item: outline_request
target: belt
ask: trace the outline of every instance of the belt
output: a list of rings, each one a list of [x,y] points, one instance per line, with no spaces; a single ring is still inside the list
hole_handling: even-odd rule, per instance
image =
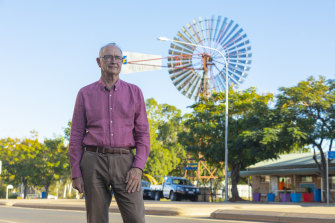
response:
[[[127,147],[121,148],[113,148],[103,147],[89,146],[85,146],[85,151],[89,151],[101,153],[106,154],[104,153],[115,154],[129,154],[131,152],[131,148]]]

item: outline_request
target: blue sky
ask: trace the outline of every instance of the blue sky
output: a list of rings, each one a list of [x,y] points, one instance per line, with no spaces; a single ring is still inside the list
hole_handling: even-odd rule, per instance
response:
[[[247,34],[252,46],[252,64],[246,81],[238,88],[242,90],[251,87],[256,87],[260,93],[272,92],[277,93],[280,86],[292,86],[310,76],[324,75],[328,78],[335,78],[335,38],[335,1],[328,0],[318,1],[299,0],[263,1],[258,0],[212,1],[123,1],[101,0],[92,1],[66,0],[30,0],[0,0],[0,99],[1,103],[0,118],[0,138],[9,137],[28,137],[31,130],[38,131],[41,138],[61,135],[65,126],[72,117],[73,108],[78,89],[99,79],[100,73],[95,61],[100,47],[109,42],[117,42],[124,51],[138,52],[168,56],[169,43],[157,41],[157,37],[162,36],[173,38],[184,25],[199,17],[222,16],[233,20],[241,26]],[[168,70],[164,70],[121,75],[121,79],[137,85],[142,89],[145,98],[153,97],[160,103],[167,103],[175,106],[185,112],[190,112],[186,107],[193,103],[176,90],[168,75]]]

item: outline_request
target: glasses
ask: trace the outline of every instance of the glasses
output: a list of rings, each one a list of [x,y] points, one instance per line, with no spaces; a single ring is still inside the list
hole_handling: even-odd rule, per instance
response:
[[[104,57],[99,57],[105,60],[106,61],[110,60],[111,62],[113,60],[117,62],[121,62],[122,61],[122,57],[120,56],[106,55],[102,56]]]

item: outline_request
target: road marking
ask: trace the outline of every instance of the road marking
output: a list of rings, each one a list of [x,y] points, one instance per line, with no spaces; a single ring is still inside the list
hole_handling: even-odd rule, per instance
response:
[[[32,209],[46,211],[57,211],[62,212],[60,211],[69,212],[86,212],[86,210],[73,210],[65,209],[57,208],[59,209],[51,208],[42,208],[28,207],[12,206],[8,207],[10,206],[1,206],[0,204],[0,207],[10,208],[23,209],[27,209],[31,210]],[[2,221],[1,218],[0,221]],[[17,223],[19,222],[14,222]]]

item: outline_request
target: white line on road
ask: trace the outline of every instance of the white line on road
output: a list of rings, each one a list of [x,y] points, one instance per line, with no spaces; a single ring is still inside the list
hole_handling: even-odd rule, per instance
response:
[[[0,204],[0,207],[12,208],[21,209],[27,209],[31,210],[32,209],[46,211],[57,211],[62,212],[60,211],[71,212],[87,212],[84,210],[72,210],[62,209],[46,208],[42,208],[28,207],[12,206],[1,206]],[[0,218],[0,223],[1,223],[2,220]],[[19,222],[14,222],[17,223]]]
[[[2,222],[7,223],[19,223],[17,222],[5,220],[1,220],[0,218],[0,223]]]

